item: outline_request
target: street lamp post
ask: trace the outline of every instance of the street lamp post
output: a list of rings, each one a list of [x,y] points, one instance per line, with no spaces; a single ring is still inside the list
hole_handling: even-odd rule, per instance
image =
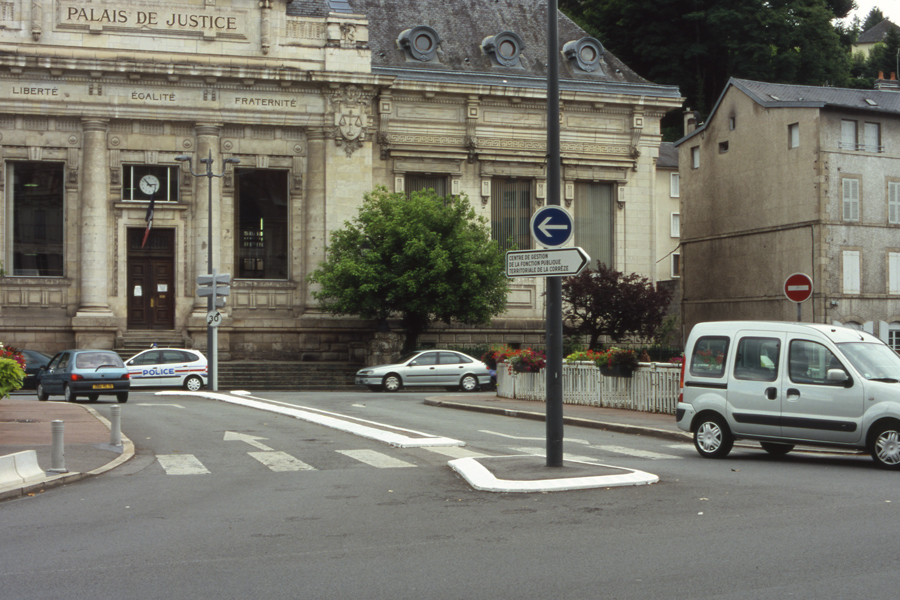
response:
[[[194,173],[192,166],[192,158],[186,154],[175,157],[176,161],[188,163],[188,169],[193,177],[208,177],[208,270],[215,286],[215,271],[213,267],[213,254],[212,182],[214,177],[224,177],[227,164],[237,164],[241,161],[236,158],[225,159],[223,163],[223,170],[221,174],[215,174],[212,169],[213,160],[210,148],[208,158],[200,159],[200,163],[206,163],[206,173]],[[208,323],[207,339],[208,377],[209,390],[217,391],[217,328]],[[210,296],[207,303],[208,312],[215,310],[214,297]]]

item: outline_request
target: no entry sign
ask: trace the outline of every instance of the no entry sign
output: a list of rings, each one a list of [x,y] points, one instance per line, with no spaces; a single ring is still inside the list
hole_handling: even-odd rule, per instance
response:
[[[787,298],[792,301],[798,303],[804,302],[811,297],[813,289],[813,283],[810,277],[801,273],[796,273],[789,276],[784,283],[784,292]]]

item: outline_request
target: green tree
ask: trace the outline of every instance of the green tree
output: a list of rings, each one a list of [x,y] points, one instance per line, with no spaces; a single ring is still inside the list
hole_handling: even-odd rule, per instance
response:
[[[563,316],[567,333],[589,336],[589,349],[598,349],[600,336],[607,335],[614,341],[618,341],[629,335],[636,335],[651,339],[661,326],[671,299],[671,291],[654,284],[647,278],[634,273],[626,275],[598,261],[596,271],[585,269],[580,275],[565,278],[562,283],[562,294],[564,303]]]
[[[691,108],[708,114],[730,77],[736,77],[783,83],[814,85],[843,85],[849,76],[849,55],[832,20],[846,15],[852,5],[845,0],[684,0],[563,0],[561,7],[576,21],[598,37],[609,49],[634,70],[654,82],[678,85]]]
[[[873,7],[868,14],[862,25],[862,31],[865,32],[879,24],[885,19],[883,12],[877,7]]]
[[[332,234],[325,261],[307,279],[321,287],[312,293],[326,311],[339,315],[355,315],[385,323],[390,316],[399,315],[406,335],[404,351],[414,350],[419,335],[436,321],[483,324],[504,311],[508,289],[508,280],[505,275],[505,256],[491,236],[487,220],[477,215],[466,197],[439,197],[431,190],[410,194],[390,193],[382,186],[366,195],[357,215]]]

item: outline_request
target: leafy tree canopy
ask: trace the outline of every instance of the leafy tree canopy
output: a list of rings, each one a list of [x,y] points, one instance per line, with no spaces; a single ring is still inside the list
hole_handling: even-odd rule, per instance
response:
[[[405,350],[414,349],[418,335],[436,321],[482,324],[504,311],[508,287],[505,271],[505,256],[491,236],[486,219],[477,215],[465,196],[441,198],[431,190],[410,194],[390,193],[382,186],[366,195],[356,217],[332,233],[326,259],[307,279],[321,288],[312,292],[325,310],[337,315],[355,315],[384,322],[391,316],[400,315],[406,334]]]
[[[846,15],[855,6],[853,0],[560,0],[561,9],[600,40],[615,54],[638,73],[657,83],[678,85],[691,108],[708,114],[731,76],[773,82],[808,85],[845,85],[849,75],[849,54],[831,20]]]
[[[634,273],[626,275],[609,267],[598,261],[596,271],[587,268],[579,275],[563,279],[562,287],[564,323],[570,333],[589,336],[589,349],[597,349],[600,336],[607,335],[614,341],[618,341],[629,335],[636,335],[646,338],[652,337],[661,325],[666,314],[666,310],[671,300],[671,291],[654,284],[647,278]]]
[[[862,32],[867,31],[879,24],[885,19],[883,12],[877,7],[873,7],[868,14],[862,26]]]

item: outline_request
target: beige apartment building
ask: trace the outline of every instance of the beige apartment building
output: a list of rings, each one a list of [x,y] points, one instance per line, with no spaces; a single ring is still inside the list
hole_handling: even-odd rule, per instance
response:
[[[0,250],[5,275],[0,281],[0,342],[52,352],[69,346],[119,348],[132,336],[153,336],[205,349],[207,302],[197,296],[196,278],[214,268],[234,279],[219,334],[220,359],[363,360],[374,325],[321,313],[305,278],[325,257],[329,234],[355,215],[364,193],[381,184],[397,192],[433,187],[441,194],[465,194],[491,222],[496,240],[515,238],[520,249],[531,247],[527,221],[546,198],[546,4],[535,0],[472,1],[463,12],[450,3],[404,0],[183,0],[178,1],[14,0],[0,4],[0,185],[4,195]],[[563,15],[559,19],[563,180],[560,195],[579,223],[574,242],[620,269],[653,275],[658,252],[653,232],[655,172],[662,115],[680,105],[678,89],[646,82]],[[515,279],[506,313],[486,328],[446,327],[430,333],[430,343],[539,342],[543,329],[543,279]],[[150,202],[154,205],[152,229],[145,239]]]
[[[706,122],[679,141],[683,224],[681,230],[683,316],[686,333],[696,322],[734,319],[797,320],[797,305],[786,297],[783,284],[790,275],[803,272],[813,280],[812,298],[801,304],[801,321],[840,324],[870,331],[900,350],[900,91],[895,80],[881,80],[877,91],[786,85],[731,79]]]

